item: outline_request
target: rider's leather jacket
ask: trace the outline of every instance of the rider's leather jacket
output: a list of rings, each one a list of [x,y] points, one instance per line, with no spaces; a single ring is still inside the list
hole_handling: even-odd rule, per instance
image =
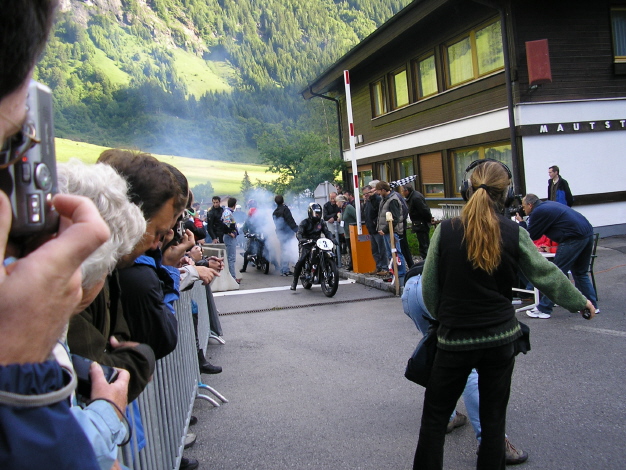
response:
[[[326,226],[325,222],[321,220],[316,221],[309,218],[305,218],[307,219],[302,220],[298,228],[296,236],[299,241],[308,240],[306,239],[316,240],[320,238],[322,233],[327,237],[325,238],[334,239],[331,233]]]

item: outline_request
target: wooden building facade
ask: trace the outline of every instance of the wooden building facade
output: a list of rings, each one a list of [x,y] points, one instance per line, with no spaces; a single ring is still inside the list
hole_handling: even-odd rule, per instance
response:
[[[548,166],[559,165],[563,177],[568,180],[576,201],[575,206],[604,235],[626,232],[626,0],[571,1],[505,0],[415,0],[315,79],[302,93],[307,100],[320,94],[337,100],[341,108],[343,155],[351,172],[343,71],[349,69],[350,75],[357,162],[361,185],[374,178],[390,181],[417,174],[415,185],[435,207],[438,203],[460,201],[459,186],[468,163],[478,158],[493,158],[503,161],[512,169],[517,192],[547,197]]]

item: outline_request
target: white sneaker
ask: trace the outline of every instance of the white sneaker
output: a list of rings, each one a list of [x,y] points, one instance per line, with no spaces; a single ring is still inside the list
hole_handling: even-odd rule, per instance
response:
[[[552,315],[542,312],[535,307],[532,310],[526,311],[527,316],[532,317],[530,318],[549,319]]]

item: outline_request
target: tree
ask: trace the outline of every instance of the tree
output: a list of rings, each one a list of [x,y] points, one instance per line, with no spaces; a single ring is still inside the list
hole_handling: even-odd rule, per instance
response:
[[[244,201],[248,201],[248,196],[252,190],[253,188],[250,178],[247,172],[245,170],[244,175],[243,180],[242,180],[240,193]]]
[[[318,184],[324,181],[334,181],[336,174],[343,168],[343,162],[338,155],[329,155],[328,146],[318,134],[291,129],[284,130],[276,125],[269,131],[264,133],[258,140],[258,146],[262,161],[269,166],[269,171],[275,172],[280,175],[274,182],[266,184],[266,187],[274,192],[281,193],[290,192],[299,193],[307,189],[314,190]]]
[[[208,181],[205,183],[196,185],[192,189],[193,194],[195,202],[200,202],[206,204],[210,204],[211,199],[214,195],[214,189],[211,183]]]

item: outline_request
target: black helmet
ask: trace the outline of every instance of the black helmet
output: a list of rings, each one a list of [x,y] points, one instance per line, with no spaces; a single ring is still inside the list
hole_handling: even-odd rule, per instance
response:
[[[322,207],[317,203],[310,203],[308,209],[308,218],[312,220],[317,222],[317,221],[321,220],[322,214]]]

